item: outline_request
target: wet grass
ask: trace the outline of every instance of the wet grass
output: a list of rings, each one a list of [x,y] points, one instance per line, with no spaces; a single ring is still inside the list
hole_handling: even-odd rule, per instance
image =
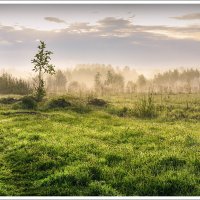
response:
[[[12,109],[12,105],[0,105],[0,171],[0,196],[9,195],[76,196],[84,196],[88,195],[101,196],[115,196],[119,195],[132,196],[136,195],[153,196],[174,196],[200,196],[200,161],[199,148],[200,140],[199,135],[200,127],[200,123],[199,119],[181,118],[168,119],[160,114],[157,118],[147,119],[138,118],[133,115],[118,115],[109,111],[109,109],[122,109],[116,104],[116,100],[109,100],[110,104],[108,108],[98,108],[91,106],[87,107],[82,104],[77,104],[65,109],[41,109],[33,112],[37,114],[30,114],[28,110],[16,110]],[[196,100],[190,107],[189,116],[194,114],[193,108],[196,107],[196,112],[198,115],[198,104]],[[171,96],[172,101],[168,103],[176,107],[178,103],[184,110],[184,104],[174,100]],[[132,108],[130,103],[120,106],[127,106],[130,110]]]

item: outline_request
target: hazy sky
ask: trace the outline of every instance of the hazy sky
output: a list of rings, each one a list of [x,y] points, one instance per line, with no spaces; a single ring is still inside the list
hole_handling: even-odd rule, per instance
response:
[[[31,71],[31,65],[30,61],[37,51],[38,40],[44,40],[47,44],[47,48],[54,52],[52,62],[59,68],[64,68],[73,66],[80,63],[98,63],[111,64],[115,66],[123,66],[127,65],[136,69],[143,70],[162,69],[178,67],[199,67],[200,61],[200,5],[68,5],[0,5],[0,69],[10,69],[20,73]]]

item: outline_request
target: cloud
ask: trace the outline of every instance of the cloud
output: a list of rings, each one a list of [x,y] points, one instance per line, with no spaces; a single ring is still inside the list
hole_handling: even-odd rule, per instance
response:
[[[103,19],[96,22],[99,24],[99,28],[101,28],[105,30],[118,30],[126,28],[130,28],[132,26],[132,22],[128,20],[123,18],[107,17]]]
[[[82,22],[84,23],[74,23],[70,24],[68,28],[66,30],[70,31],[68,32],[83,33],[94,32],[94,26],[91,26],[89,23],[85,22],[87,23]]]
[[[11,26],[1,25],[0,26],[0,31],[11,32],[17,29],[15,29],[15,28]]]
[[[109,17],[107,17],[101,20],[97,21],[96,29],[100,32],[102,36],[112,36],[121,37],[125,37],[133,33],[134,27],[131,21],[127,19],[121,18]]]
[[[111,17],[107,17],[100,20],[95,23],[96,24],[91,24],[88,22],[74,23],[68,24],[70,25],[66,28],[62,29],[61,30],[56,32],[74,33],[83,34],[87,33],[90,34],[95,34],[98,36],[102,36],[106,37],[107,36],[120,37],[124,37],[128,36],[132,31],[133,33],[133,25],[131,21],[127,19]]]
[[[67,23],[63,20],[55,17],[45,17],[44,19],[51,22],[60,23]]]
[[[25,34],[30,36],[35,39],[39,38],[39,36],[44,35],[50,35],[52,38],[55,34],[60,35],[63,33],[67,35],[73,34],[84,35],[90,37],[91,35],[95,37],[113,37],[124,38],[128,37],[133,36],[138,33],[149,33],[153,34],[158,38],[163,38],[167,39],[171,38],[180,39],[190,39],[200,41],[200,25],[186,26],[179,27],[173,26],[163,26],[161,25],[157,26],[139,25],[135,25],[131,20],[123,18],[107,17],[97,21],[95,24],[91,24],[88,22],[84,22],[74,23],[68,24],[67,28],[58,29],[50,31],[44,31],[23,27],[19,30],[14,26],[6,26],[0,25],[0,29],[1,35],[7,38],[10,34],[7,33],[14,33],[18,36],[17,40],[21,40],[24,38],[21,36]]]
[[[20,31],[10,26],[0,26],[0,57],[2,58],[0,61],[0,67],[9,65],[20,66],[27,66],[31,67],[30,61],[35,52],[38,40],[44,40],[47,44],[49,49],[54,52],[55,64],[63,66],[67,66],[68,59],[78,63],[89,63],[93,62],[106,63],[110,63],[114,65],[123,65],[146,66],[151,67],[165,65],[184,65],[196,63],[200,60],[198,54],[200,50],[200,26],[186,26],[182,27],[164,26],[152,26],[136,25],[127,19],[121,18],[108,17],[100,20],[93,24],[87,22],[75,23],[71,23],[67,28],[59,29],[59,33],[52,30],[47,31],[32,29],[25,27]],[[12,57],[16,59],[8,59],[8,57]],[[23,43],[18,42],[23,40]]]
[[[181,39],[191,39],[195,40],[200,41],[200,26],[197,25],[193,26],[185,26],[181,27],[169,26],[161,26],[163,25],[155,26],[135,25],[131,20],[123,18],[107,17],[96,22],[96,24],[91,25],[91,24],[87,22],[81,23],[74,23],[70,24],[68,28],[61,30],[60,32],[70,33],[85,34],[91,34],[98,37],[128,37],[134,35],[138,33],[149,33],[154,34],[157,38],[161,37],[166,39],[170,38]]]
[[[71,23],[68,27],[63,29],[57,30],[55,31],[58,33],[64,32],[66,34],[71,34],[69,33],[78,34],[84,34],[93,35],[97,37],[119,37],[117,38],[128,37],[134,35],[137,33],[149,33],[154,34],[157,38],[160,37],[167,39],[169,38],[182,39],[190,39],[200,41],[200,26],[197,25],[193,26],[184,26],[180,27],[170,26],[163,26],[161,25],[157,26],[139,25],[135,25],[130,19],[120,18],[111,17],[107,17],[97,21],[96,24],[92,24],[92,25],[88,22],[75,23]]]
[[[23,43],[23,41],[21,40],[16,40],[17,43]]]
[[[111,37],[109,36],[118,37],[128,37],[132,35],[134,35],[138,33],[150,33],[156,35],[156,37],[165,37],[165,39],[171,38],[180,39],[191,39],[195,40],[200,41],[200,26],[197,25],[193,26],[184,26],[180,27],[170,26],[166,26],[158,25],[160,26],[137,25],[133,24],[132,20],[121,18],[108,17],[101,20],[97,21],[96,27],[90,30],[96,30],[96,32],[105,37]]]
[[[12,43],[10,41],[6,40],[0,40],[0,45],[11,45]]]
[[[198,41],[200,41],[200,26],[196,25],[194,26],[187,26],[181,27],[163,26],[137,26],[136,29],[137,31],[146,32],[162,35],[168,38],[183,39],[190,39]]]
[[[200,13],[191,13],[193,14],[189,14],[180,16],[171,17],[171,18],[181,20],[196,20],[200,19]]]

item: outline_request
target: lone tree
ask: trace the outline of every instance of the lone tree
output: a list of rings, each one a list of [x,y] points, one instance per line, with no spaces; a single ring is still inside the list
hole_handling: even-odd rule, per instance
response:
[[[38,52],[31,61],[34,65],[33,71],[38,72],[38,82],[35,89],[36,94],[36,99],[39,101],[41,101],[45,95],[46,94],[44,82],[43,76],[45,73],[48,74],[52,75],[55,74],[55,65],[54,67],[51,63],[50,65],[49,63],[51,59],[51,57],[50,56],[54,53],[46,50],[46,44],[42,41],[40,41],[40,45],[38,47]]]

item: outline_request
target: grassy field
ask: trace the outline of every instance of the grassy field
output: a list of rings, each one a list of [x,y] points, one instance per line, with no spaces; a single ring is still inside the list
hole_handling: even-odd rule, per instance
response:
[[[63,109],[59,108],[49,109],[46,105],[47,101],[40,105],[37,109],[32,111],[17,108],[14,104],[0,104],[0,195],[64,195],[83,196],[88,195],[115,196],[120,195],[129,196],[140,195],[149,196],[153,195],[157,196],[176,195],[181,196],[192,195],[200,195],[200,95],[176,95],[154,96],[154,102],[155,116],[150,118],[138,114],[137,108],[141,106],[142,96],[104,98],[110,103],[107,107],[100,107],[88,105],[78,99],[71,98],[72,105]]]

